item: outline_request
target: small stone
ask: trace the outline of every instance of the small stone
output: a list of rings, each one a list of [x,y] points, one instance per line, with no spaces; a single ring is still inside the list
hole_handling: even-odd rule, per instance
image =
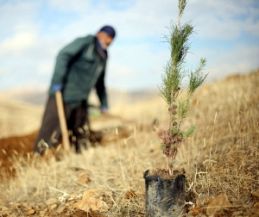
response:
[[[88,174],[84,172],[80,174],[78,180],[76,181],[80,184],[85,185],[91,182],[91,178],[90,178],[89,174]]]
[[[95,189],[92,189],[85,192],[81,200],[75,203],[74,206],[75,208],[88,212],[91,210],[94,211],[104,212],[108,211],[109,208],[106,202],[102,199],[103,192],[100,191]]]
[[[26,213],[28,215],[32,215],[36,213],[36,211],[32,208],[31,208],[27,210]]]

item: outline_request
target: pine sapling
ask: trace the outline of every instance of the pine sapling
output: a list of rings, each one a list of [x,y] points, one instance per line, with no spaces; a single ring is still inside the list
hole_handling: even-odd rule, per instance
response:
[[[170,176],[172,175],[173,167],[173,162],[176,156],[180,144],[183,143],[184,139],[191,135],[194,130],[194,126],[186,130],[181,127],[183,121],[186,117],[190,108],[190,100],[193,93],[204,81],[207,75],[202,74],[203,69],[206,64],[206,59],[201,58],[200,63],[197,69],[188,73],[188,83],[187,92],[182,86],[182,81],[187,75],[184,65],[184,61],[189,49],[189,39],[193,31],[193,26],[188,23],[182,24],[181,21],[187,2],[186,0],[178,0],[178,19],[176,24],[172,26],[172,30],[169,42],[171,50],[169,62],[168,62],[163,79],[161,90],[162,95],[168,105],[169,121],[168,129],[161,131],[159,135],[162,140],[163,146],[163,152],[167,158],[167,165]],[[185,90],[186,94],[182,94]]]

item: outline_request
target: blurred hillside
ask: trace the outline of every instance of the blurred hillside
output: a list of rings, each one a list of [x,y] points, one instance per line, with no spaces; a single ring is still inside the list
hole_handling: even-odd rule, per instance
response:
[[[0,92],[0,98],[2,95],[2,97],[23,102],[34,105],[39,106],[43,106],[46,101],[47,97],[47,92],[48,90],[40,88],[27,87],[23,88],[16,88],[9,90]],[[109,89],[108,92],[110,97],[109,98],[111,105],[116,104],[119,102],[134,102],[136,101],[148,99],[158,95],[158,90],[149,90],[147,89],[131,91],[124,91],[113,89]],[[95,101],[93,102],[97,103],[97,100],[95,96],[95,91],[92,91],[90,101]]]
[[[5,137],[7,137],[13,135],[21,135],[29,133],[33,131],[39,127],[39,123],[41,118],[42,111],[42,107],[37,106],[27,103],[11,99],[7,96],[0,95],[0,138]]]
[[[8,91],[0,92],[0,138],[15,135],[21,135],[29,133],[38,129],[39,128],[43,111],[45,102],[47,97],[47,91],[42,89],[32,88],[25,88],[21,89],[19,88]],[[156,91],[150,90],[142,90],[127,92],[116,90],[111,89],[109,92],[109,98],[111,110],[118,111],[122,106],[134,104],[143,101],[150,100],[155,98],[159,95]],[[91,94],[89,103],[93,105],[98,105],[99,103],[94,91]]]

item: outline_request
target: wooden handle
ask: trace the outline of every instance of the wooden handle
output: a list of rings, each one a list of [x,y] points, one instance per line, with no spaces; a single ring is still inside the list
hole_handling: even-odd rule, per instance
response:
[[[59,120],[62,136],[62,141],[64,149],[68,151],[70,148],[68,132],[66,121],[64,109],[63,103],[62,94],[60,91],[56,91],[58,92],[55,92],[55,96],[56,100],[57,108]]]

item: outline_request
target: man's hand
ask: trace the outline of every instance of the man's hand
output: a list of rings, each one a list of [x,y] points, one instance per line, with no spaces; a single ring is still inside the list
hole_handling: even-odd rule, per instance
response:
[[[55,92],[63,90],[62,89],[62,84],[53,84],[51,88],[51,92],[55,93]]]

